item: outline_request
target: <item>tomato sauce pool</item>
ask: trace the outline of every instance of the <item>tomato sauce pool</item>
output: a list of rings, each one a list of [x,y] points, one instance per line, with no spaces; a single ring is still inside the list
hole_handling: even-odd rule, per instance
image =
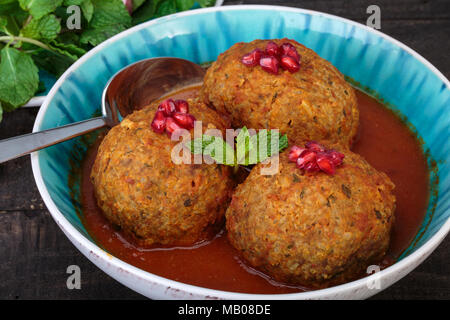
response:
[[[163,277],[185,283],[218,290],[249,293],[288,293],[309,290],[306,288],[289,286],[276,282],[266,275],[247,266],[239,257],[238,253],[228,242],[224,230],[212,240],[189,248],[165,248],[147,249],[136,246],[131,239],[116,229],[105,219],[96,204],[93,187],[89,178],[90,173],[100,141],[97,141],[89,150],[83,164],[81,181],[82,205],[82,222],[91,236],[102,248],[118,258],[137,267]],[[409,245],[418,231],[425,214],[429,198],[429,174],[426,160],[418,140],[397,116],[371,97],[356,89],[360,114],[360,126],[357,139],[352,150],[360,154],[377,169],[386,173],[396,185],[394,192],[397,199],[396,218],[393,229],[390,248],[385,261],[394,261]],[[179,99],[186,99],[196,94],[196,88],[175,92],[171,97]]]

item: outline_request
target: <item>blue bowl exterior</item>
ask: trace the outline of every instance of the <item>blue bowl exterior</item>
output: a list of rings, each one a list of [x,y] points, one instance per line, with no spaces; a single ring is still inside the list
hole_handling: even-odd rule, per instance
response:
[[[342,73],[374,91],[396,111],[405,117],[424,143],[424,148],[437,163],[439,178],[436,170],[431,176],[430,186],[435,183],[435,193],[431,199],[426,217],[414,243],[403,256],[408,255],[434,235],[450,216],[450,169],[447,160],[450,150],[450,116],[446,112],[450,104],[450,89],[430,68],[402,47],[376,33],[370,32],[363,26],[320,14],[310,14],[280,7],[244,9],[229,7],[224,10],[200,10],[187,14],[178,14],[161,18],[134,28],[124,37],[115,37],[94,50],[94,54],[83,60],[63,75],[64,81],[56,91],[42,120],[40,129],[46,129],[90,118],[100,111],[102,91],[108,80],[119,70],[127,65],[145,58],[163,56],[174,56],[200,63],[212,61],[220,54],[236,42],[275,38],[292,38],[312,49],[335,65]],[[70,186],[68,177],[73,165],[80,162],[86,149],[86,144],[79,138],[39,151],[39,162],[45,184],[55,204],[75,228],[92,241],[82,224],[77,213],[79,206],[77,187]],[[70,193],[75,189],[75,197]]]

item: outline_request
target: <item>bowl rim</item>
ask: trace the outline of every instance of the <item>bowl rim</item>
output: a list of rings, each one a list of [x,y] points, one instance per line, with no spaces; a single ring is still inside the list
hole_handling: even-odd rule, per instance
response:
[[[97,258],[106,262],[117,270],[123,270],[147,282],[161,285],[174,290],[198,296],[225,299],[315,299],[331,297],[341,293],[349,292],[363,287],[370,281],[391,277],[395,279],[390,285],[381,287],[385,289],[405,275],[395,280],[396,276],[410,265],[414,267],[404,275],[411,271],[436,248],[450,231],[450,218],[448,218],[437,232],[414,252],[391,266],[367,277],[328,288],[297,293],[277,294],[258,294],[235,292],[212,289],[188,284],[165,278],[138,268],[106,252],[83,235],[74,227],[60,211],[52,199],[44,182],[39,163],[39,152],[32,152],[31,161],[33,173],[37,186],[43,200],[54,220],[70,240],[91,262],[96,263],[85,252],[93,253]],[[71,73],[92,56],[110,44],[135,32],[167,20],[172,20],[180,17],[191,16],[212,12],[243,10],[271,10],[298,13],[314,16],[324,17],[351,25],[378,36],[397,46],[411,55],[436,75],[446,86],[450,91],[450,82],[442,73],[427,60],[412,49],[395,39],[379,31],[357,22],[334,15],[313,10],[281,6],[263,5],[236,5],[232,6],[212,7],[178,13],[145,22],[124,31],[103,42],[88,52],[67,69],[65,73],[59,78],[46,97],[37,115],[33,128],[33,132],[39,131],[43,120],[51,101],[61,85]],[[372,296],[382,290],[373,290]],[[109,273],[101,267],[103,272]],[[78,245],[86,251],[81,250]]]

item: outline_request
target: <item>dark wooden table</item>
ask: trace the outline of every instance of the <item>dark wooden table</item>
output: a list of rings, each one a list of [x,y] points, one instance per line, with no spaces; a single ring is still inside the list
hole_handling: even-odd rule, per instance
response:
[[[29,156],[0,165],[0,299],[142,299],[143,297],[112,279],[95,266],[73,246],[53,221],[38,192],[33,178]],[[363,23],[367,20],[366,8],[373,3],[381,7],[381,31],[408,45],[436,66],[446,77],[450,79],[450,63],[447,56],[450,51],[450,0],[363,0],[310,0],[298,1],[266,0],[225,1],[225,5],[242,4],[271,4],[305,8],[330,13]],[[400,281],[374,297],[380,299],[450,299],[450,237],[447,237],[432,255],[420,266]],[[24,108],[5,114],[0,126],[0,139],[30,132],[37,112],[36,108]],[[78,265],[81,270],[81,290],[68,290],[66,285],[67,277],[66,270],[69,265]]]

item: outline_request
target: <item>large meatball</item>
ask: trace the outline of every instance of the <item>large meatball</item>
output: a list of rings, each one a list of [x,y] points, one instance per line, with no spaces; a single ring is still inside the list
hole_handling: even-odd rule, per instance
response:
[[[280,173],[270,176],[260,174],[261,164],[256,166],[245,181],[236,190],[226,214],[226,225],[230,242],[252,266],[262,270],[282,282],[318,288],[345,282],[363,274],[369,265],[380,262],[388,249],[391,228],[394,220],[395,198],[392,192],[394,186],[386,174],[379,172],[372,167],[360,156],[349,151],[343,151],[345,158],[342,166],[338,167],[334,175],[328,175],[323,172],[304,173],[288,160],[288,151],[280,155]]]
[[[150,126],[158,105],[154,104],[128,116],[118,125],[112,128],[101,143],[90,177],[94,185],[97,202],[107,219],[135,238],[142,245],[162,244],[167,245],[190,245],[207,237],[213,229],[222,225],[225,211],[229,202],[233,185],[228,166],[201,164],[174,164],[171,159],[172,148],[178,143],[171,140],[165,133],[161,134],[155,133]],[[224,130],[230,125],[214,111],[195,100],[189,100],[190,113],[203,122],[203,130],[214,128]]]
[[[273,40],[278,45],[288,42],[294,45],[301,57],[301,64],[299,72],[291,73],[285,70],[280,70],[278,75],[271,74],[263,70],[260,66],[248,67],[240,62],[242,56],[257,48],[264,50],[269,40],[256,40],[249,43],[237,43],[219,56],[206,73],[200,95],[203,101],[222,113],[231,115],[233,127],[240,127],[245,126],[255,129],[279,129],[281,133],[286,133],[291,141],[299,141],[305,139],[318,140],[325,139],[342,143],[347,147],[351,144],[356,133],[359,121],[359,114],[356,97],[353,89],[345,80],[342,74],[330,63],[319,56],[313,51],[295,41],[286,39]]]

